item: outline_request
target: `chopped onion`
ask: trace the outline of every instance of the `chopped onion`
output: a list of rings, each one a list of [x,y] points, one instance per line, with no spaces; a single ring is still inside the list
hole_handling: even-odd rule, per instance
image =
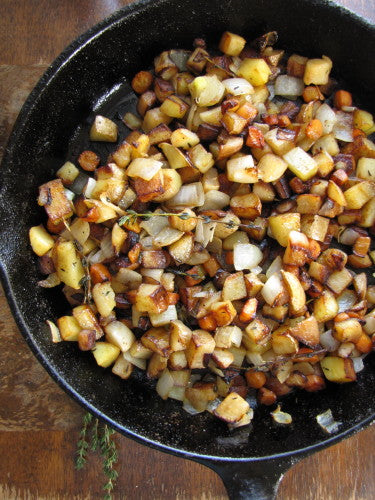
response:
[[[64,188],[65,195],[68,199],[68,200],[72,201],[74,199],[75,195],[75,193],[70,190],[66,188]]]
[[[279,404],[276,409],[271,414],[275,422],[279,424],[288,425],[292,423],[292,417],[289,413],[283,412],[281,411],[281,407]]]
[[[353,106],[343,106],[341,107],[342,111],[349,112],[349,113],[354,112],[357,108]]]
[[[46,320],[46,322],[50,330],[52,341],[54,343],[58,343],[62,341],[61,335],[59,330],[57,326],[51,321],[50,320]]]
[[[239,348],[241,344],[242,340],[242,331],[238,326],[237,328],[236,326],[232,328],[231,341],[233,345]]]
[[[320,335],[320,342],[321,346],[329,352],[333,352],[333,351],[337,350],[340,345],[340,342],[334,338],[332,334],[332,330],[327,330]]]
[[[293,366],[293,362],[291,361],[287,361],[283,363],[282,363],[278,366],[275,374],[280,383],[284,383],[289,376],[292,370]]]
[[[282,260],[280,256],[277,256],[266,271],[266,275],[267,279],[274,274],[280,272],[282,268]]]
[[[172,388],[174,384],[174,380],[170,373],[168,369],[166,368],[163,372],[158,381],[156,385],[156,390],[160,397],[164,400],[168,398],[169,393]]]
[[[230,196],[227,194],[220,191],[215,190],[211,190],[204,194],[204,203],[201,208],[201,210],[220,210],[229,205],[230,201]]]
[[[269,101],[273,100],[275,96],[275,85],[273,84],[269,84],[268,83],[267,88],[269,92],[269,98],[268,96]]]
[[[364,369],[363,357],[354,357],[353,359],[352,357],[353,367],[355,373],[358,373]]]
[[[176,306],[174,305],[169,305],[167,309],[164,312],[160,313],[149,313],[150,320],[152,325],[155,327],[163,326],[165,325],[169,325],[171,321],[174,321],[178,319],[177,317],[177,313]]]
[[[188,184],[183,185],[175,196],[169,200],[168,199],[167,205],[176,209],[193,208],[193,207],[202,206],[204,203],[204,192],[202,184],[199,181],[194,183]]]
[[[317,111],[315,117],[321,121],[323,128],[323,134],[325,135],[331,133],[335,124],[337,120],[337,117],[335,113],[332,109],[328,104],[322,104]]]
[[[342,343],[341,343],[337,351],[338,356],[344,358],[345,358],[349,357],[352,353],[355,347],[355,345],[351,342],[344,342]]]
[[[206,410],[203,410],[199,411],[194,408],[188,399],[185,398],[183,401],[183,409],[188,413],[191,415],[196,415],[205,411]]]
[[[153,237],[153,244],[157,247],[161,248],[165,246],[168,246],[179,240],[184,234],[184,233],[178,230],[168,226],[162,229],[158,234]]]
[[[353,142],[353,115],[351,114],[340,111],[339,110],[336,114],[337,121],[336,122],[333,129],[334,137],[339,140],[346,142]]]
[[[205,223],[202,219],[198,219],[195,231],[195,241],[201,243],[204,248],[208,245],[208,243],[212,241],[214,234],[215,228],[217,224],[216,222],[211,222]]]
[[[84,187],[82,192],[86,198],[91,198],[93,190],[94,190],[97,181],[93,178],[88,176],[86,185]]]
[[[252,267],[251,272],[256,275],[263,273],[262,272],[262,268],[259,266],[257,266],[253,268]]]
[[[77,240],[80,245],[84,245],[90,235],[90,226],[88,222],[83,220],[79,218],[78,218],[71,224],[70,229],[70,231],[74,239]]]
[[[225,87],[226,91],[234,96],[250,94],[254,94],[254,89],[252,85],[246,79],[242,78],[228,78],[230,79],[223,80],[222,83]]]
[[[147,365],[147,360],[142,358],[136,358],[132,356],[129,352],[130,351],[127,351],[123,353],[122,354],[124,358],[124,359],[128,361],[142,370],[145,370]]]
[[[147,236],[145,237],[140,239],[139,241],[141,245],[144,250],[152,250],[154,247],[153,241],[153,237],[151,236]]]
[[[59,285],[61,282],[61,281],[56,272],[49,274],[44,280],[38,281],[38,286],[42,287],[43,288],[52,288]]]
[[[279,273],[276,273],[271,276],[267,280],[262,289],[261,293],[266,302],[270,305],[273,305],[280,294],[284,293],[285,289],[281,277]]]
[[[168,217],[164,216],[158,216],[156,213],[155,215],[151,217],[147,220],[142,221],[140,225],[143,229],[145,229],[148,234],[152,236],[156,236],[161,230],[169,225],[168,222]]]
[[[356,229],[352,227],[348,227],[343,230],[340,234],[338,239],[339,243],[346,245],[353,246],[355,242],[361,234]]]
[[[254,412],[252,408],[250,408],[248,412],[238,421],[234,423],[228,423],[228,426],[230,430],[245,426],[250,424],[254,416]]]
[[[81,194],[85,188],[85,187],[89,181],[89,179],[91,179],[87,174],[80,172],[73,182],[70,186],[70,190],[74,192],[76,194]]]
[[[261,262],[263,258],[263,254],[259,247],[255,245],[246,243],[236,243],[233,248],[233,252],[234,266],[236,271],[247,269],[249,270],[257,266]]]
[[[170,58],[178,68],[180,72],[184,72],[188,70],[186,64],[192,52],[180,49],[170,50],[169,55]]]
[[[97,249],[92,252],[91,252],[87,258],[87,259],[90,263],[91,264],[96,264],[102,262],[105,258],[103,254],[102,250],[97,250]]]
[[[336,422],[333,418],[332,412],[330,408],[328,410],[321,414],[317,415],[316,419],[318,423],[323,430],[329,434],[332,434],[338,431],[339,427],[343,424],[340,422]]]
[[[142,126],[142,120],[131,112],[126,112],[123,118],[123,121],[126,126],[127,127],[132,130],[136,130],[141,128]]]
[[[246,356],[247,361],[251,364],[252,364],[256,367],[259,367],[264,365],[265,363],[263,358],[261,354],[259,353],[247,351]]]
[[[218,398],[217,397],[214,401],[210,401],[207,406],[207,408],[206,408],[208,412],[213,413],[222,401],[222,399]]]
[[[356,293],[352,290],[346,289],[336,298],[339,308],[338,313],[349,311],[357,301],[357,297]]]
[[[101,241],[100,246],[101,251],[104,259],[109,259],[115,256],[115,251],[112,242],[112,236],[110,232],[108,232]]]
[[[163,164],[162,162],[155,160],[151,158],[135,158],[130,164],[127,169],[127,175],[130,177],[138,177],[147,181],[149,181],[158,173],[161,168]]]
[[[286,96],[290,98],[300,96],[302,95],[305,87],[302,79],[291,76],[285,75],[281,75],[276,78],[275,83],[275,95]]]
[[[363,326],[364,331],[369,335],[371,335],[375,333],[375,318],[373,314],[371,313],[370,313],[363,318],[365,322],[365,323]]]

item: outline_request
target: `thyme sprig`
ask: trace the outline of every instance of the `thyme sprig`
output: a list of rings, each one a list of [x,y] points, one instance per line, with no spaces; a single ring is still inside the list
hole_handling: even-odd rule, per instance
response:
[[[105,493],[102,500],[112,500],[112,494],[118,475],[117,471],[115,470],[114,466],[118,460],[118,456],[115,442],[112,436],[116,432],[106,424],[101,425],[98,419],[94,418],[90,413],[86,413],[83,418],[82,428],[81,429],[77,446],[76,469],[79,470],[85,466],[87,461],[87,455],[89,451],[99,451],[103,461],[103,471],[106,477],[106,482],[103,487]],[[91,441],[89,444],[88,436],[91,435]]]
[[[153,217],[162,216],[167,217],[174,216],[184,220],[192,219],[201,220],[206,224],[211,223],[215,223],[224,224],[228,228],[233,228],[235,227],[249,229],[262,229],[262,227],[256,224],[252,223],[245,224],[243,223],[238,223],[233,220],[227,221],[213,219],[209,216],[204,214],[200,215],[192,215],[186,212],[178,213],[159,212],[157,213],[152,212],[138,213],[135,211],[130,209],[125,212],[127,213],[118,219],[118,224],[121,226],[125,224],[134,224],[137,220],[137,218],[148,220]]]
[[[166,268],[165,271],[176,275],[189,277],[195,279],[202,279],[202,276],[198,274],[186,272],[171,268]]]

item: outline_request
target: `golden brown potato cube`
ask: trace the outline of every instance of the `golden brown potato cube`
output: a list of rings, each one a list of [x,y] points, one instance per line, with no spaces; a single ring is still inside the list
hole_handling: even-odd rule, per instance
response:
[[[160,107],[156,107],[149,110],[145,113],[144,119],[142,125],[142,129],[146,132],[144,133],[149,133],[153,129],[158,126],[162,124],[168,125],[172,120],[172,117],[170,117],[161,111]]]
[[[331,269],[336,270],[342,270],[345,266],[347,262],[348,258],[346,253],[338,249],[334,248],[327,248],[319,257],[317,261],[327,266]]]
[[[161,328],[152,328],[143,334],[140,340],[141,340],[143,346],[160,355],[168,358],[171,352],[171,348],[170,344],[169,333],[165,329],[160,327]]]
[[[123,141],[120,145],[114,152],[111,157],[112,161],[114,161],[118,167],[122,168],[126,168],[130,162],[132,157],[131,155],[132,149],[131,145],[125,141]]]
[[[149,359],[152,355],[153,353],[154,352],[144,346],[140,340],[136,340],[132,345],[129,350],[129,354],[134,358],[139,359]]]
[[[257,195],[253,193],[242,195],[232,197],[230,201],[230,206],[235,215],[241,218],[253,219],[261,214],[262,207],[262,203]]]
[[[225,327],[217,327],[215,333],[214,338],[216,347],[226,349],[231,347],[233,343],[233,340],[237,339],[242,337],[242,333],[238,326],[227,326]],[[241,343],[239,341],[237,344]]]
[[[165,113],[168,116],[179,119],[183,118],[189,108],[188,104],[182,100],[182,99],[175,95],[169,95],[164,101],[160,107],[161,112]]]
[[[98,365],[105,368],[110,366],[118,357],[120,353],[120,349],[118,347],[106,342],[97,342],[92,350],[93,354]]]
[[[168,365],[171,370],[178,370],[176,371],[184,370],[188,367],[187,362],[185,351],[174,351],[176,352],[172,352],[168,360]],[[190,373],[190,371],[186,369],[186,372]]]
[[[314,348],[319,346],[320,338],[320,332],[318,322],[314,316],[310,316],[310,317],[299,322],[293,326],[288,330],[291,335],[300,342],[301,342],[310,347]]]
[[[226,398],[218,405],[218,406],[214,411],[215,416],[224,421],[228,423],[235,423],[239,421],[249,411],[250,407],[248,403],[238,394],[234,392],[227,394]]]
[[[137,310],[140,312],[144,312],[159,313],[164,312],[168,307],[167,291],[161,285],[141,284],[137,292],[135,305]]]
[[[253,186],[253,192],[260,198],[261,202],[270,202],[274,200],[275,198],[275,192],[271,184],[269,184],[263,181],[258,181],[260,182],[256,182]],[[259,169],[259,165],[258,163],[258,167]]]
[[[246,44],[246,40],[242,37],[236,34],[227,31],[223,33],[223,34],[219,43],[219,50],[226,54],[230,56],[238,56],[241,52]]]
[[[227,368],[233,363],[234,357],[232,353],[227,349],[225,349],[215,348],[215,349],[212,355],[212,359],[217,366],[222,369],[226,369]]]
[[[287,71],[288,75],[300,78],[303,78],[305,71],[306,64],[309,58],[295,54],[293,54],[288,58],[287,67]]]
[[[170,342],[171,348],[173,352],[178,351],[184,351],[191,340],[192,332],[181,320],[175,320],[170,322]]]
[[[353,246],[353,253],[358,256],[363,257],[369,252],[371,242],[371,238],[367,236],[359,236],[356,240]]]
[[[283,259],[283,263],[296,266],[301,266],[305,264],[308,259],[309,255],[309,243],[308,239],[305,234],[298,231],[291,230],[288,236],[288,240],[287,247],[284,254]]]
[[[154,352],[150,359],[148,363],[147,370],[147,376],[150,378],[159,378],[165,369],[167,368],[168,358],[161,355],[155,352]]]
[[[270,332],[270,328],[258,318],[256,318],[248,324],[245,330],[243,337],[243,343],[245,347],[250,351],[254,343],[260,345],[264,345],[267,340],[268,340]]]
[[[57,320],[57,323],[62,339],[66,341],[78,341],[78,334],[82,329],[77,320],[72,316],[63,316]]]
[[[223,114],[222,120],[222,124],[229,134],[233,135],[237,135],[241,133],[244,129],[247,124],[247,120],[234,112],[228,111]]]
[[[189,84],[193,81],[194,77],[191,73],[187,72],[180,72],[182,73],[177,73],[172,79],[172,81],[175,91],[177,95],[185,95],[185,96],[189,95]]]
[[[234,233],[238,230],[238,226],[241,222],[239,218],[231,212],[227,212],[225,216],[219,219],[221,222],[216,225],[214,232],[214,236],[221,239],[224,239]]]
[[[184,263],[188,261],[192,254],[193,250],[194,243],[194,239],[192,235],[186,234],[176,242],[169,246],[169,252],[173,259],[178,263]]]
[[[150,146],[164,142],[170,140],[172,133],[171,129],[165,124],[163,123],[153,129],[148,133],[149,141]]]
[[[154,65],[156,74],[161,76],[164,80],[170,80],[178,72],[178,68],[171,58],[169,51],[162,51],[154,60]]]
[[[293,134],[286,136],[281,132],[278,131],[282,129],[274,128],[264,134],[264,139],[275,155],[283,156],[291,150],[295,148],[295,144],[294,140],[295,138]]]
[[[188,60],[186,65],[189,70],[190,70],[195,74],[200,74],[206,66],[209,55],[203,48],[199,47],[197,47],[191,55]]]
[[[186,356],[189,368],[192,369],[205,367],[205,355],[211,355],[215,348],[215,342],[211,334],[204,330],[196,330],[192,332],[191,339],[186,349]]]
[[[287,163],[279,156],[271,153],[267,153],[261,157],[258,164],[258,170],[260,179],[267,183],[273,182],[277,180],[284,174],[288,167]]]
[[[370,130],[372,130],[374,126],[374,122],[373,115],[367,111],[358,109],[355,109],[353,113],[353,126],[358,129],[359,129],[368,134]]]
[[[321,151],[321,152],[317,154],[313,157],[318,166],[318,173],[320,177],[325,177],[329,175],[332,171],[334,168],[334,162],[331,156],[325,151]]]
[[[375,158],[367,158],[363,157],[358,160],[357,164],[356,173],[357,177],[358,177],[365,180],[374,181],[375,179]]]
[[[115,295],[110,282],[106,281],[107,282],[97,283],[93,286],[92,294],[94,301],[99,313],[103,317],[109,316],[112,311],[116,306]]]
[[[185,396],[197,411],[205,411],[207,407],[208,402],[213,401],[217,398],[217,391],[213,382],[196,382],[193,387],[188,387],[185,392]]]
[[[322,205],[322,199],[319,195],[313,194],[302,194],[297,196],[296,200],[297,204],[297,212],[301,214],[317,214],[320,209]]]
[[[154,91],[149,90],[149,91],[144,92],[139,98],[137,102],[137,111],[140,116],[144,117],[144,116],[148,110],[152,108],[152,107],[156,102],[156,95]]]
[[[264,284],[258,277],[255,273],[250,273],[244,276],[247,293],[249,298],[255,297],[261,290],[263,288]]]
[[[226,326],[230,324],[233,320],[237,314],[235,309],[231,301],[221,301],[215,303],[211,305],[211,310],[214,318],[218,326]]]
[[[214,159],[211,153],[205,150],[205,148],[200,144],[198,144],[192,148],[188,151],[188,155],[191,162],[194,167],[198,169],[202,173],[207,172],[214,164]]]
[[[96,340],[103,336],[103,331],[94,313],[90,307],[86,304],[73,308],[72,312],[74,317],[77,321],[83,330],[95,330],[96,334]]]
[[[64,241],[60,239],[56,241],[52,251],[52,257],[58,277],[67,285],[77,290],[81,288],[81,281],[85,275],[81,260],[78,255],[75,247],[73,241]]]
[[[65,186],[68,186],[72,184],[79,174],[79,171],[77,167],[72,163],[67,161],[64,164],[56,173],[57,177],[59,177],[62,181]]]
[[[260,86],[265,85],[268,81],[272,71],[264,59],[252,58],[246,58],[242,60],[242,61],[240,66],[237,71],[238,76],[246,79],[253,85],[257,87]]]
[[[331,271],[327,266],[313,260],[310,264],[308,274],[313,278],[323,284],[326,282],[328,278]]]
[[[136,193],[138,199],[142,202],[148,202],[161,195],[164,193],[161,171],[159,171],[149,180],[145,180],[138,177],[134,178],[133,182],[133,186]]]
[[[167,254],[162,250],[144,250],[141,255],[141,263],[143,268],[148,269],[165,269],[168,265],[169,262]]]
[[[375,220],[375,198],[373,198],[367,202],[361,209],[360,224],[358,224],[362,227],[370,227],[374,224]]]
[[[342,358],[334,356],[327,356],[320,361],[321,367],[326,378],[330,381],[338,383],[342,383],[351,382],[356,380],[356,374],[354,370],[352,358]]]
[[[349,286],[353,279],[352,275],[348,269],[344,268],[344,269],[332,272],[328,278],[326,284],[334,293],[338,295],[345,289]]]
[[[289,305],[291,313],[294,314],[298,313],[302,310],[306,303],[306,299],[305,292],[303,288],[299,279],[293,274],[289,272],[281,270],[281,273],[288,292],[290,298]]]
[[[43,226],[44,225],[35,226],[29,229],[29,237],[31,246],[34,252],[40,257],[46,254],[51,250],[55,243],[55,241],[51,235],[50,235]]]
[[[211,143],[209,149],[216,159],[218,161],[229,157],[240,151],[242,149],[244,141],[242,137],[233,136],[229,136],[227,140],[223,143],[219,145],[218,143]]]
[[[303,78],[306,85],[312,85],[310,84],[319,85],[324,85],[328,83],[329,77],[330,72],[332,68],[332,61],[327,57],[323,55],[322,59],[309,59],[306,63],[305,70]]]
[[[247,292],[243,274],[243,272],[238,272],[228,276],[225,281],[222,292],[222,297],[224,301],[230,300],[230,301],[243,299],[243,298],[247,297]]]
[[[61,179],[55,179],[44,184],[39,187],[39,191],[38,204],[44,207],[49,218],[52,222],[57,223],[62,219],[70,218],[73,214],[72,205],[70,201],[67,197]]]
[[[333,293],[328,290],[324,290],[320,297],[317,298],[314,302],[313,310],[313,314],[318,322],[319,323],[324,323],[334,318],[338,313],[339,307],[335,297]]]
[[[274,216],[270,216],[268,220],[271,233],[272,237],[276,239],[280,245],[286,247],[288,243],[289,235],[290,231],[300,231],[300,223],[301,217],[299,213],[287,213]]]
[[[326,218],[319,215],[311,215],[307,214],[302,216],[301,221],[301,231],[308,237],[312,239],[317,241],[324,242],[328,230],[329,224],[329,219]]]
[[[125,380],[129,378],[132,373],[133,369],[133,367],[132,363],[127,360],[122,356],[120,355],[117,359],[115,363],[112,368],[112,373],[113,373],[121,378]]]
[[[334,181],[330,180],[328,186],[327,193],[328,197],[336,203],[342,206],[346,206],[347,204],[345,197],[341,189]]]
[[[262,309],[262,314],[265,318],[269,318],[274,320],[280,323],[284,321],[288,313],[288,309],[289,309],[287,305],[283,306],[271,306],[265,303]]]
[[[272,348],[274,352],[278,355],[291,354],[296,354],[298,351],[298,342],[293,336],[288,333],[284,331],[278,331],[283,328],[281,328],[272,333]]]
[[[363,207],[369,200],[375,196],[375,182],[371,181],[362,181],[346,190],[344,193],[345,200],[346,200],[348,209],[359,209]]]
[[[349,319],[345,320],[334,323],[333,334],[334,337],[341,342],[351,342],[356,343],[360,338],[363,332],[360,322],[354,318]]]
[[[96,115],[94,122],[91,127],[90,132],[90,141],[112,142],[117,142],[118,129],[117,125],[110,119],[100,115]]]

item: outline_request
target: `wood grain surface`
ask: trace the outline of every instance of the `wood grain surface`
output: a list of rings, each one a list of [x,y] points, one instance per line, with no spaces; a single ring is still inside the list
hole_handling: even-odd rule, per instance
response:
[[[94,499],[102,497],[104,477],[101,471],[101,461],[97,455],[91,456],[87,468],[79,473],[74,468],[75,448],[84,411],[64,393],[49,377],[33,356],[19,333],[1,289],[0,291],[0,500],[30,499],[53,500]],[[71,40],[106,16],[131,1],[124,0],[0,0],[0,156],[18,112],[28,94],[46,68]],[[373,452],[375,443],[375,430],[374,425],[351,438],[300,462],[286,474],[279,489],[278,500],[358,499],[369,500],[375,497],[375,461]],[[120,459],[117,467],[119,478],[115,493],[115,499],[212,499],[225,500],[227,496],[221,480],[211,471],[202,466],[142,446],[118,434],[115,438],[118,445]],[[342,4],[375,22],[375,0],[340,0]]]

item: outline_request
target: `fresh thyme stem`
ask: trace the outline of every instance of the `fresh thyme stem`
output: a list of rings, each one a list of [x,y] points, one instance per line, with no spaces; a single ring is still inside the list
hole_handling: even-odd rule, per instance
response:
[[[87,439],[88,428],[92,420],[92,416],[90,413],[86,413],[83,418],[83,423],[82,428],[79,435],[80,438],[77,444],[77,450],[76,467],[78,471],[83,468],[86,462],[87,458],[87,453],[89,446]]]
[[[107,482],[103,488],[106,492],[104,496],[104,500],[112,500],[112,492],[114,488],[114,484],[118,476],[118,472],[114,469],[114,465],[118,460],[116,445],[114,441],[111,437],[115,432],[114,430],[109,427],[110,426],[105,425],[103,431],[103,435],[100,441],[100,448],[101,454],[103,458],[103,471],[107,478]]]
[[[98,418],[94,419],[93,428],[92,426],[91,449],[92,451],[96,451],[98,447],[99,443],[98,427],[99,423]]]

